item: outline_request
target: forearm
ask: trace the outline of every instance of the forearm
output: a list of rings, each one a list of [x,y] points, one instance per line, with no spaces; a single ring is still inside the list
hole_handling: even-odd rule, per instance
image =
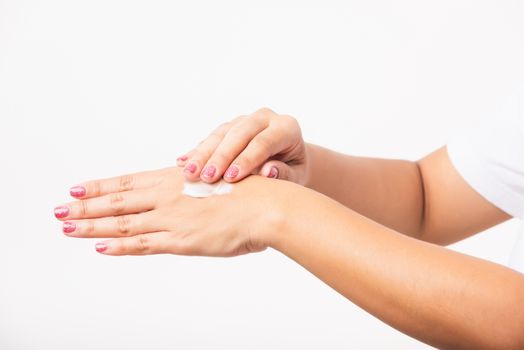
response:
[[[358,157],[346,155],[329,150],[316,145],[306,144],[307,152],[309,158],[308,179],[306,186],[330,197],[361,214],[398,231],[411,236],[419,236],[423,218],[424,194],[420,173],[417,163],[409,161]]]
[[[296,261],[357,305],[399,330],[432,345],[445,348],[523,348],[524,308],[524,278],[521,274],[492,263],[457,253],[438,246],[407,237],[370,220],[320,194],[303,189],[287,188],[286,201],[281,209],[285,216],[280,230],[271,236],[271,246]]]

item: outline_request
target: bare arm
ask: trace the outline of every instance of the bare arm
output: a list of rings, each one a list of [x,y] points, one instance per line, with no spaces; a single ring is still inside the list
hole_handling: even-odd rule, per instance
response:
[[[287,201],[281,209],[285,214],[281,229],[271,235],[270,245],[299,263],[326,283],[353,302],[390,325],[424,342],[440,348],[465,349],[524,349],[524,275],[499,265],[455,252],[442,247],[402,235],[359,214],[316,192],[306,193],[297,186],[286,194]]]
[[[448,244],[462,239],[509,219],[511,217],[495,207],[469,186],[451,165],[445,146],[417,162],[412,161],[357,157],[342,154],[311,144],[306,144],[309,161],[307,186],[332,198],[363,215],[405,234],[439,244]]]
[[[182,196],[183,179],[180,168],[169,168],[108,179],[92,181],[82,184],[82,199],[55,208],[55,216],[64,222],[64,233],[72,237],[112,238],[97,244],[96,248],[101,254],[114,255],[167,253],[189,255],[228,256],[260,251],[270,246],[292,258],[350,300],[385,322],[405,333],[430,344],[443,348],[522,349],[524,345],[524,279],[522,274],[496,264],[461,254],[399,233],[365,217],[320,193],[290,182],[252,176],[236,184],[230,194],[201,199]],[[453,219],[453,214],[444,213],[445,217]],[[475,203],[468,209],[475,213]]]

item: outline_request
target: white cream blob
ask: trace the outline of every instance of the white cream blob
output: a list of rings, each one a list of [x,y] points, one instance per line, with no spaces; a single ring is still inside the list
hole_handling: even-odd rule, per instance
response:
[[[231,192],[233,188],[233,184],[228,183],[222,180],[216,183],[210,184],[203,182],[192,182],[185,180],[183,188],[182,193],[191,197],[199,198],[203,198],[208,197],[213,195],[217,195],[226,194]]]

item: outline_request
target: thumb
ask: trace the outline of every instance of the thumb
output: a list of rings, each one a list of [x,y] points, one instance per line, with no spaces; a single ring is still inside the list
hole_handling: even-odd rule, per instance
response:
[[[290,166],[283,162],[276,160],[272,160],[262,164],[264,165],[260,168],[259,175],[271,178],[275,178],[284,180],[293,181],[294,183],[296,176],[295,171]]]

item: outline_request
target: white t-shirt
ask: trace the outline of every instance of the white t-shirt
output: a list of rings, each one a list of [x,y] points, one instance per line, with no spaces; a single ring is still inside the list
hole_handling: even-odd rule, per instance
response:
[[[474,126],[468,131],[453,139],[447,146],[450,159],[455,168],[471,186],[485,198],[499,208],[515,218],[524,219],[524,87],[509,98],[501,109],[499,115],[495,116],[490,120]],[[520,231],[519,236],[510,258],[509,266],[524,273],[524,225]]]

